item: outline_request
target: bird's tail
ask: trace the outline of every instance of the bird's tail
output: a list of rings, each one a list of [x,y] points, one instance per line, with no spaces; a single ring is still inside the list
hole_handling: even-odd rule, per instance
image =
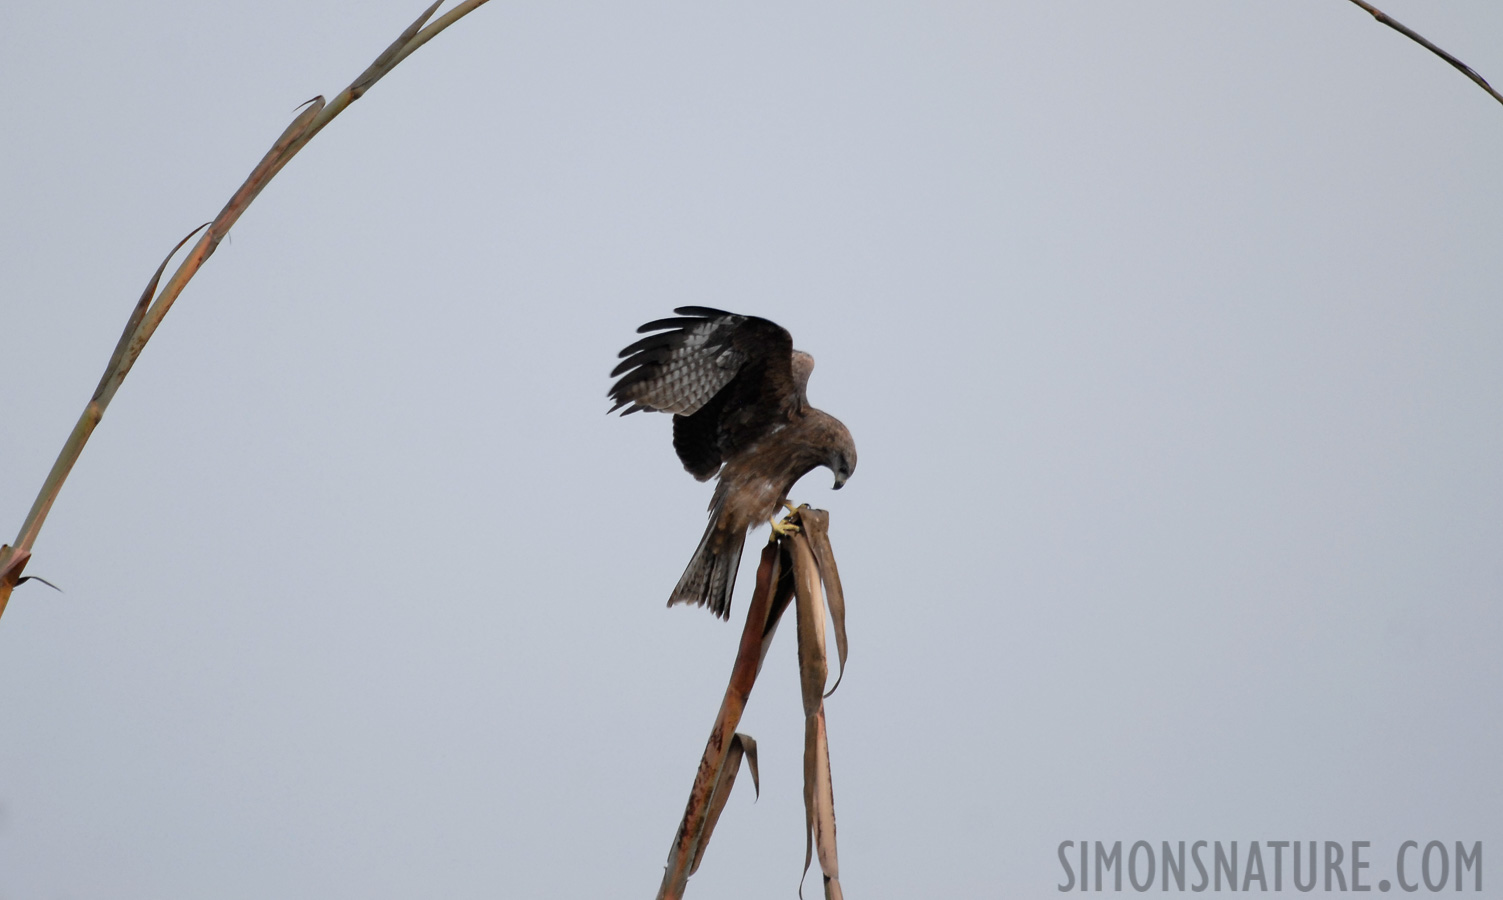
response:
[[[681,603],[689,603],[706,606],[717,616],[728,619],[732,595],[746,535],[744,528],[736,533],[726,533],[720,530],[720,507],[718,503],[713,510],[706,530],[691,560],[670,597],[669,606]]]

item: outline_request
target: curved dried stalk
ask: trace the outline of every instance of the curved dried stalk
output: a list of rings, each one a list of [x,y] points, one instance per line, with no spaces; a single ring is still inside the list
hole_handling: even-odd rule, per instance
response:
[[[19,584],[36,538],[62,486],[121,383],[179,295],[248,206],[288,161],[336,116],[421,45],[488,0],[466,0],[430,24],[425,25],[444,0],[436,0],[357,78],[327,105],[322,96],[314,98],[290,124],[207,228],[158,295],[157,286],[169,260],[193,234],[181,241],[155,273],[133,311],[98,386],[65,443],[19,531],[14,545],[0,545],[0,616],[4,611],[13,588]]]
[[[756,741],[748,735],[737,731],[733,736],[713,789],[695,855],[688,874],[692,876],[700,866],[715,826],[730,796],[743,758],[747,763],[751,773],[756,794],[760,795]]]
[[[683,895],[689,876],[699,866],[712,828],[711,813],[713,807],[722,807],[729,794],[728,786],[721,789],[719,803],[714,803],[717,786],[722,784],[736,728],[760,668],[766,642],[776,624],[768,617],[774,608],[780,613],[787,605],[787,591],[792,590],[782,575],[785,571],[780,543],[769,543],[763,550],[757,573],[756,586],[725,695],[699,766],[683,818],[670,849],[663,881],[658,894],[659,900],[679,900]],[[775,602],[774,593],[781,595],[782,603]],[[714,817],[718,819],[719,809],[714,809]]]
[[[807,536],[826,594],[826,598],[837,647],[839,668],[836,681],[823,695],[826,699],[833,694],[841,682],[848,654],[848,647],[845,623],[845,604],[838,568],[828,536],[828,511],[805,507],[800,510],[800,521]]]
[[[1399,32],[1432,52],[1460,71],[1477,84],[1495,99],[1503,104],[1503,96],[1496,90],[1481,76],[1467,65],[1414,31],[1364,0],[1352,0],[1350,1],[1370,14],[1377,21]]]
[[[805,717],[804,796],[806,815],[806,846],[805,875],[816,853],[822,873],[826,898],[841,897],[836,847],[836,830],[824,703],[828,667],[825,636],[825,595],[821,588],[823,577],[813,545],[817,541],[828,546],[823,530],[811,528],[812,511],[800,510],[804,530],[788,538],[793,566],[801,692]]]

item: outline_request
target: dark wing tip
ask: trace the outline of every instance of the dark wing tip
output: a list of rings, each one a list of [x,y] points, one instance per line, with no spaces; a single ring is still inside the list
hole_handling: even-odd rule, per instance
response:
[[[652,334],[633,343],[620,351],[618,357],[623,358],[645,350],[660,349],[671,349],[677,341],[676,333],[671,331]]]
[[[646,351],[642,351],[620,362],[612,371],[609,377],[615,378],[634,368],[657,364],[666,361],[670,354],[666,350],[654,348]]]
[[[682,316],[693,316],[703,318],[714,318],[734,316],[737,314],[722,310],[708,307],[696,306],[684,306],[673,309],[676,314]]]
[[[703,323],[703,318],[670,317],[647,322],[636,329],[638,333],[668,329],[679,329]]]

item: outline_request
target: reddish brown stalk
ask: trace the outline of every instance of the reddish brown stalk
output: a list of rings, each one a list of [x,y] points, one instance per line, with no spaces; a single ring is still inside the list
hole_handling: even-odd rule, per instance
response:
[[[705,820],[694,859],[689,872],[691,877],[699,868],[712,836],[713,830],[729,799],[743,758],[747,763],[752,775],[754,785],[759,795],[759,785],[756,742],[748,735],[738,732],[733,735],[720,775],[713,788]]]
[[[825,637],[827,599],[842,666],[846,655],[843,595],[828,538],[828,513],[801,505],[787,520],[798,527],[764,548],[758,571],[756,585],[728,688],[700,764],[683,818],[671,848],[658,900],[680,900],[688,879],[698,868],[716,822],[727,803],[743,755],[757,778],[755,741],[735,731],[781,615],[796,598],[797,635],[801,688],[806,725],[804,761],[804,795],[806,811],[806,871],[817,854],[827,900],[841,900],[834,812],[824,702],[828,665]]]
[[[671,847],[661,888],[657,896],[661,900],[679,900],[683,895],[688,878],[703,853],[706,823],[711,807],[712,794],[722,776],[733,737],[760,668],[764,645],[776,622],[769,622],[769,613],[776,606],[786,608],[786,598],[776,605],[774,595],[785,582],[780,577],[780,543],[769,543],[763,550],[758,570],[755,591],[749,607],[737,655],[721,707],[699,766],[684,815]]]

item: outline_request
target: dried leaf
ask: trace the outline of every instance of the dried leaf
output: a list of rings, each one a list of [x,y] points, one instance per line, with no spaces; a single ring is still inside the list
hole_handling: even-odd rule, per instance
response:
[[[814,720],[815,742],[815,758],[814,762],[815,778],[812,794],[814,802],[813,821],[815,846],[824,875],[828,878],[838,880],[838,861],[836,849],[836,828],[825,713],[822,707]]]
[[[774,593],[763,635],[763,643],[758,666],[759,671],[765,659],[782,616],[792,601],[794,589],[792,560],[787,548],[778,541],[779,553],[779,575],[775,586]]]
[[[32,575],[30,576],[24,576],[16,580],[17,586],[33,580],[37,581],[61,593],[61,588],[47,580],[39,576]]]
[[[110,383],[125,356],[137,329],[144,318],[152,300],[155,296],[159,282],[173,256],[196,234],[211,223],[204,223],[191,231],[182,239],[169,252],[153,275],[130,316],[109,362],[92,398],[93,402],[98,402],[103,398]]]
[[[825,595],[821,585],[830,590],[830,615],[835,618],[837,645],[843,667],[846,649],[843,596],[827,535],[828,513],[802,506],[798,512],[802,530],[786,540],[792,558],[797,611],[801,690],[806,718],[804,765],[804,793],[806,816],[806,849],[805,874],[817,854],[823,876],[826,897],[840,897],[833,796],[823,698],[828,671],[825,641]]]
[[[838,879],[825,876],[824,883],[826,900],[843,900],[843,894]]]
[[[817,853],[824,879],[826,897],[831,896],[832,886],[836,896],[841,896],[838,881],[838,861],[836,849],[836,832],[825,717],[822,705],[817,714],[806,720],[804,764],[804,794],[806,814],[806,857],[804,872],[806,876],[810,864]],[[802,896],[802,878],[798,895]]]
[[[828,673],[824,639],[824,599],[820,584],[819,569],[805,533],[799,532],[787,539],[793,562],[801,691],[806,721],[804,764],[804,793],[806,816],[806,873],[817,849],[824,870],[828,853],[825,845],[833,843],[833,816],[832,801],[827,801],[829,780],[828,756],[823,737],[823,692]]]
[[[796,532],[787,541],[793,561],[798,637],[798,652],[804,713],[806,717],[816,715],[820,708],[828,672],[825,650],[825,627],[823,594],[820,587],[819,571],[806,536]]]
[[[803,789],[805,810],[806,838],[806,856],[801,877],[798,894],[802,900],[802,887],[814,855],[815,808],[814,793],[816,779],[817,735],[817,717],[807,717],[806,722]]]
[[[825,697],[832,696],[842,679],[848,653],[843,591],[833,551],[828,538],[828,511],[803,507],[800,511],[800,520],[809,539],[820,573],[824,587],[837,646],[839,666],[836,681],[825,693]]]
[[[754,799],[760,799],[760,783],[756,740],[745,734],[738,733],[738,738],[743,747],[747,764],[753,780],[754,788]]]
[[[733,735],[718,778],[711,795],[708,810],[693,862],[688,873],[692,876],[700,866],[714,828],[729,798],[744,755],[752,775],[755,792],[758,798],[760,793],[756,745],[755,740],[748,735],[739,732]]]
[[[210,245],[204,258],[212,254],[218,243],[229,231],[250,204],[304,143],[310,127],[325,108],[324,99],[320,94],[304,104],[305,108],[287,126],[211,223]]]
[[[29,550],[0,543],[0,613],[3,613],[13,588],[19,583],[19,578],[31,556]]]
[[[357,99],[392,68],[398,60],[398,56],[443,2],[445,0],[436,0],[390,45],[353,81],[348,89],[352,95],[352,100]]]

